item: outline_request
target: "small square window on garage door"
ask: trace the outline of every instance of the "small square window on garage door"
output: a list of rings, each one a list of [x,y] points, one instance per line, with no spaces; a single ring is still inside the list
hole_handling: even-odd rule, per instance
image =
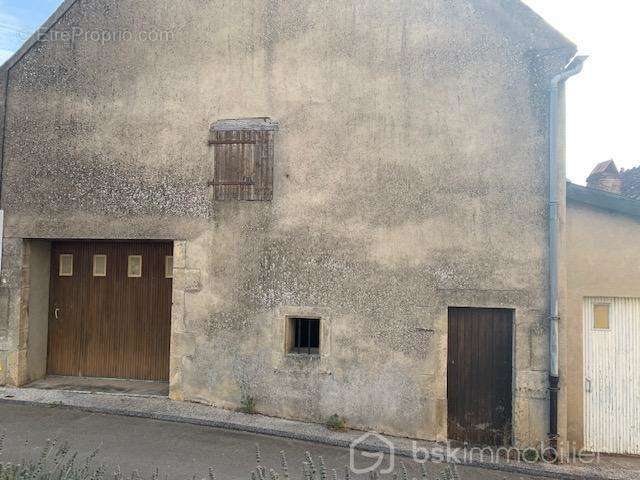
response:
[[[213,179],[210,183],[214,189],[214,199],[218,201],[270,201],[273,195],[274,139],[275,133],[278,129],[278,124],[267,118],[252,118],[248,119],[221,120],[211,126],[209,145],[214,147],[214,158]]]
[[[128,258],[127,276],[130,278],[142,278],[143,258],[141,255],[129,255]]]
[[[59,259],[59,277],[73,277],[74,265],[74,258],[73,254],[60,254]]]
[[[594,324],[593,326],[595,330],[610,330],[610,304],[594,304]]]
[[[107,277],[107,255],[100,254],[93,256],[93,277]]]

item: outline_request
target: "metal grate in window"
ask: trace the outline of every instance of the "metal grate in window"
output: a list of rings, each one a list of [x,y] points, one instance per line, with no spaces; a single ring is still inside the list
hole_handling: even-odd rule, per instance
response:
[[[291,353],[312,355],[313,354],[319,354],[320,348],[320,319],[316,318],[290,318],[293,339]]]

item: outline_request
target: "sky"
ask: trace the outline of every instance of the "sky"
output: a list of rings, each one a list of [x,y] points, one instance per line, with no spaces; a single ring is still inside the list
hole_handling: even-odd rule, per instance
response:
[[[0,63],[5,60],[28,39],[31,34],[39,27],[62,2],[62,0],[0,0]]]
[[[637,24],[640,17],[640,0],[523,0],[578,46],[580,53],[591,55],[582,74],[569,81],[568,90],[567,176],[572,181],[583,184],[595,164],[605,160],[614,159],[619,167],[631,168],[640,164],[639,116],[640,111],[640,66],[636,59],[637,48],[640,44],[640,29]],[[9,57],[52,13],[62,0],[0,0],[0,63]]]

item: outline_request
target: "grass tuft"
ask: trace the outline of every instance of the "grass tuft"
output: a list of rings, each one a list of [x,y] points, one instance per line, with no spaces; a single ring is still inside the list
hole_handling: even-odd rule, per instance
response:
[[[240,412],[248,414],[252,414],[252,415],[256,413],[256,405],[255,398],[250,396],[243,396],[241,400],[241,405],[239,409]]]
[[[327,428],[331,430],[340,431],[345,431],[347,428],[347,423],[345,419],[336,414],[334,414],[328,418],[325,424]]]

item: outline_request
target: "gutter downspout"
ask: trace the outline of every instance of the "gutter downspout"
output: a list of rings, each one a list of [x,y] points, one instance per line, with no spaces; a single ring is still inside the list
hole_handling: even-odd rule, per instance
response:
[[[4,211],[2,201],[2,195],[4,192],[4,174],[5,154],[6,132],[8,102],[9,80],[9,70],[0,69],[0,80],[2,83],[2,96],[0,100],[2,103],[0,106],[1,112],[0,151],[0,278],[0,286],[4,286],[6,282],[5,277],[1,275],[3,260],[4,238]]]
[[[557,458],[558,422],[559,363],[558,358],[559,345],[558,340],[559,309],[558,300],[558,250],[559,228],[558,155],[558,125],[559,95],[560,87],[570,78],[580,73],[588,56],[576,56],[562,71],[551,80],[550,90],[549,139],[550,150],[549,197],[549,271],[550,280],[549,297],[550,347],[550,364],[549,379],[550,401],[550,428],[549,433],[550,445]]]

